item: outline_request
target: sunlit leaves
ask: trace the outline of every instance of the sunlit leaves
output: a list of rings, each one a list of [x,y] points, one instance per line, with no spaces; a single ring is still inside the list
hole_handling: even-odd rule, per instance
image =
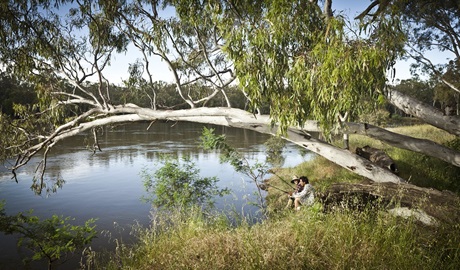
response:
[[[235,20],[236,29],[227,30],[225,50],[234,63],[240,85],[249,96],[254,107],[270,103],[270,113],[273,119],[281,124],[282,129],[292,125],[302,125],[307,119],[314,119],[319,121],[325,133],[329,133],[339,114],[348,113],[352,119],[366,108],[375,104],[371,100],[377,100],[378,95],[382,92],[385,82],[386,69],[393,61],[401,48],[401,38],[395,38],[398,32],[392,36],[393,30],[398,27],[397,20],[382,20],[374,29],[378,29],[377,36],[369,35],[369,38],[348,36],[344,19],[339,17],[326,20],[321,10],[316,4],[305,1],[268,1],[264,9],[255,15],[259,19],[255,21]],[[380,42],[378,38],[386,38],[388,42]]]

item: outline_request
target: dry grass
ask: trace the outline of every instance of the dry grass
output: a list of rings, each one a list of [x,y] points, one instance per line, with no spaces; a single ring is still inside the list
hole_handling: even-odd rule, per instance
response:
[[[426,139],[434,141],[442,144],[454,140],[456,136],[448,133],[445,131],[430,125],[415,125],[417,126],[412,126],[398,127],[390,129],[393,132],[417,138]]]
[[[434,232],[420,233],[416,224],[409,221],[402,221],[392,217],[370,211],[359,213],[340,211],[325,214],[314,207],[297,212],[288,212],[283,216],[250,226],[245,224],[235,227],[207,221],[201,216],[194,214],[176,213],[168,218],[168,228],[154,228],[138,230],[138,235],[143,241],[132,247],[120,245],[116,253],[94,267],[108,269],[431,269],[440,268],[451,269],[460,262],[460,231],[458,227],[448,231],[441,228]],[[443,240],[451,238],[450,242]]]
[[[149,229],[136,228],[133,233],[140,239],[135,246],[119,245],[116,252],[94,260],[93,269],[117,269],[415,269],[457,269],[460,264],[460,225],[444,226],[429,228],[418,225],[415,221],[399,219],[373,208],[358,213],[345,209],[324,213],[318,203],[312,207],[296,211],[282,210],[287,202],[286,195],[272,188],[267,199],[272,210],[271,218],[260,223],[251,225],[242,218],[236,226],[222,214],[208,216],[198,211],[180,212],[157,216]],[[400,165],[401,174],[405,176],[417,174],[417,178],[428,180],[430,186],[446,186],[459,193],[457,168],[453,168],[427,157],[396,149],[369,139],[362,139],[358,136],[352,136],[352,145],[369,145],[383,149]],[[273,185],[287,188],[287,184],[280,179],[289,182],[293,175],[307,175],[316,189],[321,189],[332,183],[340,181],[358,181],[362,179],[322,158],[316,159],[293,168],[277,170],[269,182]],[[395,129],[403,134],[414,134],[423,133],[445,142],[453,139],[449,135],[437,134],[438,130],[425,126]],[[431,169],[425,169],[430,165]]]

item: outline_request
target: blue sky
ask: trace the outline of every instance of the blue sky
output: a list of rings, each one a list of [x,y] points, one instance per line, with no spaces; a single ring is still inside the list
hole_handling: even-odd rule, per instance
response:
[[[140,55],[132,45],[127,53],[120,54],[116,55],[112,61],[112,65],[107,69],[106,75],[112,83],[120,84],[123,79],[127,79],[128,75],[128,69],[129,63],[133,63]],[[370,0],[333,0],[333,9],[336,14],[341,11],[350,18],[353,18],[366,8],[371,2]],[[154,80],[161,80],[171,82],[173,77],[166,64],[158,58],[152,61],[151,64]],[[408,79],[412,77],[410,73],[410,67],[411,61],[401,61],[403,60],[397,62],[395,66],[396,72],[396,79],[402,80],[403,79]],[[429,54],[432,59],[439,60],[433,62],[445,62],[446,56],[440,55],[434,52]]]

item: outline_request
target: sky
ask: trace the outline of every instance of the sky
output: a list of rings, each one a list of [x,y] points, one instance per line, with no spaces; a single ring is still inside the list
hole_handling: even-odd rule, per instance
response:
[[[137,58],[141,58],[136,48],[131,45],[126,53],[119,54],[115,55],[111,65],[107,70],[106,75],[111,82],[117,84],[121,84],[122,80],[128,78],[128,70],[129,64],[135,62]],[[353,18],[366,8],[371,2],[371,0],[333,0],[333,9],[335,14],[341,11],[350,18]],[[158,57],[151,62],[152,71],[154,80],[160,80],[168,82],[173,82],[173,76],[166,63],[161,61]],[[410,67],[411,61],[400,60],[395,64],[396,73],[395,80],[402,80],[411,78]],[[435,51],[429,54],[436,64],[436,62],[445,62],[446,56],[437,54]],[[172,14],[174,10],[167,10],[168,14]]]

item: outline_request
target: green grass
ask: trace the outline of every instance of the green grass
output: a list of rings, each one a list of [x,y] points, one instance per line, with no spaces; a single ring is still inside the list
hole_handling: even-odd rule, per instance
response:
[[[92,268],[117,269],[456,269],[460,262],[460,230],[458,226],[447,228],[440,227],[435,230],[421,228],[410,220],[401,220],[381,212],[375,213],[372,209],[359,213],[344,211],[338,211],[327,214],[318,211],[318,206],[297,212],[288,212],[281,216],[251,226],[243,222],[238,226],[232,226],[222,215],[208,219],[196,212],[176,213],[157,219],[150,229],[138,228],[134,230],[140,242],[133,246],[118,245],[116,252],[108,255],[103,259],[99,258]]]
[[[413,184],[423,187],[429,187],[441,190],[449,190],[460,195],[460,168],[456,167],[438,159],[410,151],[396,148],[384,143],[369,138],[364,136],[356,135],[350,138],[350,150],[367,145],[384,150],[395,162],[399,170],[399,176]],[[437,128],[427,125],[417,125],[415,126],[400,127],[391,129],[393,132],[418,138],[430,140],[460,151],[460,139],[455,136]]]
[[[232,222],[223,214],[206,215],[197,210],[156,215],[149,228],[133,227],[133,234],[139,239],[135,245],[126,245],[119,243],[115,252],[102,254],[93,254],[87,258],[92,269],[418,269],[457,269],[460,264],[460,224],[444,224],[437,227],[423,226],[413,220],[394,217],[377,208],[368,207],[364,211],[358,212],[345,209],[323,212],[319,203],[310,208],[305,208],[300,211],[289,211],[283,209],[287,201],[286,195],[271,189],[267,200],[271,209],[271,217],[263,222],[251,225],[242,218],[236,224]],[[442,189],[443,188],[459,193],[458,169],[431,158],[397,149],[361,136],[352,136],[351,141],[352,147],[369,145],[383,149],[397,162],[402,177],[409,177],[418,184]],[[316,189],[320,190],[336,182],[353,182],[362,181],[361,177],[354,175],[321,157],[292,168],[279,169],[270,181],[274,186],[286,187],[278,177],[289,181],[292,175],[307,175]],[[441,143],[452,144],[455,148],[460,144],[452,137],[427,126],[416,126],[408,128],[400,128],[396,132],[416,134],[427,134]]]

